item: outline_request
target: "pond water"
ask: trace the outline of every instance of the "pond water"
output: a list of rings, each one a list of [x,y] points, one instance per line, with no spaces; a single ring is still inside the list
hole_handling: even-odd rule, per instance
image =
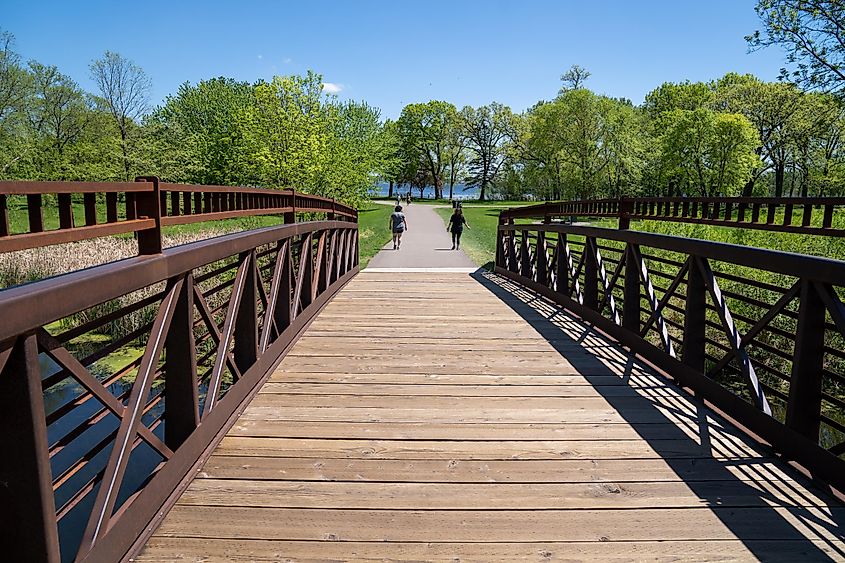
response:
[[[57,509],[66,504],[104,468],[111,452],[111,443],[89,458],[91,452],[119,427],[119,419],[110,412],[96,423],[85,429],[52,455],[51,464],[54,479],[87,459],[88,463],[80,470],[64,481],[55,491],[55,501]],[[72,561],[75,556],[99,487],[94,487],[60,520],[59,533],[63,561]],[[141,443],[131,454],[117,503],[117,507],[142,484],[161,461],[161,456],[145,443]],[[103,405],[95,398],[75,406],[48,427],[48,440],[51,445],[72,433],[91,416],[102,409]],[[84,388],[69,378],[45,391],[44,399],[46,412],[51,413],[74,402],[84,393]],[[39,354],[42,377],[49,377],[61,369],[47,354]],[[143,416],[142,421],[148,425],[162,414],[164,405],[162,401]],[[132,382],[120,380],[107,387],[117,397],[130,389]],[[164,423],[153,431],[161,439],[164,435]],[[160,393],[160,389],[153,389],[152,394]]]

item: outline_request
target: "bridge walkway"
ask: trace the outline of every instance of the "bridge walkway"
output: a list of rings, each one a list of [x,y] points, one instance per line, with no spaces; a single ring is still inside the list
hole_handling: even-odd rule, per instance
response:
[[[140,554],[137,561],[188,561],[360,559],[493,561],[498,560],[774,560],[845,560],[843,508],[762,447],[755,445],[695,399],[636,362],[626,352],[571,315],[492,274],[364,272],[350,282],[311,325],[230,431]]]

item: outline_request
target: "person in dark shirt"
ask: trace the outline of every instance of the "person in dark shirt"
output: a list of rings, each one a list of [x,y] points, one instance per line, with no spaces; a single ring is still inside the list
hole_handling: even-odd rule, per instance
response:
[[[456,208],[449,220],[449,224],[446,231],[450,231],[452,235],[452,250],[459,249],[460,247],[460,240],[464,226],[470,228],[462,212],[462,208]]]
[[[390,226],[392,231],[393,241],[393,248],[394,250],[398,249],[401,244],[401,239],[402,233],[408,229],[406,217],[402,211],[402,205],[396,205],[394,211],[390,217]]]

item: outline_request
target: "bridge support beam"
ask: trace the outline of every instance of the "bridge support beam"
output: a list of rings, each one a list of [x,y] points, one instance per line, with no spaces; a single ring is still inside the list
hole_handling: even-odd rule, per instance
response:
[[[165,444],[174,451],[191,435],[199,423],[196,350],[194,332],[194,287],[193,276],[189,273],[185,277],[165,344],[166,353],[165,374]]]
[[[598,289],[599,277],[596,239],[593,237],[587,237],[585,241],[584,250],[584,306],[592,310],[598,310]]]
[[[824,351],[825,317],[826,311],[825,305],[814,284],[804,279],[801,284],[797,329],[785,422],[791,428],[813,441],[817,441],[819,437],[821,404],[822,398],[822,374]]]
[[[639,334],[640,330],[641,316],[640,273],[641,266],[637,261],[637,257],[630,245],[626,245],[625,254],[624,292],[623,313],[622,323],[623,327],[635,333]]]
[[[706,314],[706,295],[707,291],[704,277],[696,261],[691,258],[688,274],[687,285],[687,293],[685,303],[684,328],[682,359],[684,364],[699,373],[704,373],[706,336],[705,332]]]

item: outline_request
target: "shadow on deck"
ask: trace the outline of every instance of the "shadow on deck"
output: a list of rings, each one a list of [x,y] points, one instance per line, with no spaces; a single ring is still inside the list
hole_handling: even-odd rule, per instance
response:
[[[521,286],[494,274],[479,271],[472,276],[511,308],[559,351],[594,387],[642,439],[662,457],[690,489],[757,559],[839,560],[845,557],[842,542],[845,531],[845,511],[838,500],[817,488],[795,470],[774,459],[775,455],[768,447],[755,444],[699,401],[679,389],[670,397],[658,391],[668,388],[665,378],[655,386],[655,375],[636,374],[634,355],[580,319]],[[608,387],[604,376],[613,374],[607,364],[621,368],[628,393],[619,393],[619,387]],[[571,342],[578,342],[585,352],[572,353]],[[753,449],[759,453],[759,457],[749,457],[748,452]]]

